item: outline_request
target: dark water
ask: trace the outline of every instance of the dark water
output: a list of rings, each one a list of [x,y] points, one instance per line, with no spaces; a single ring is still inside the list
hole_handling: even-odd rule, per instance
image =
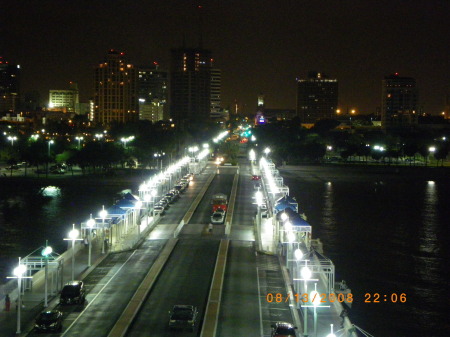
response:
[[[313,237],[320,237],[324,245],[325,255],[331,259],[336,267],[336,280],[345,279],[351,288],[355,299],[349,315],[353,323],[377,337],[402,336],[450,336],[449,318],[449,241],[448,228],[450,216],[450,178],[432,182],[423,179],[357,174],[336,174],[313,169],[298,176],[282,171],[285,183],[290,189],[290,195],[295,196],[308,216],[308,221],[313,227]],[[24,256],[44,244],[47,238],[57,252],[64,252],[66,244],[63,240],[73,223],[81,223],[103,206],[112,205],[117,193],[124,189],[137,187],[129,183],[95,186],[89,184],[61,186],[60,196],[51,199],[37,198],[37,191],[44,186],[24,184],[1,184],[0,190],[0,279],[3,283],[6,276],[11,274],[18,256]],[[406,294],[406,303],[391,303],[391,293]],[[373,297],[375,293],[381,294],[381,303],[364,303],[366,293]],[[389,299],[384,303],[384,294]]]
[[[66,250],[67,244],[63,239],[68,235],[73,223],[78,225],[89,218],[90,213],[96,215],[103,205],[110,207],[118,197],[117,193],[124,189],[132,189],[131,184],[126,182],[102,183],[96,185],[86,182],[69,183],[55,181],[51,184],[60,188],[58,197],[43,197],[39,192],[41,188],[48,185],[26,182],[18,180],[13,183],[7,180],[0,180],[0,283],[6,283],[5,276],[12,276],[13,269],[17,264],[17,257],[24,257],[45,244],[46,239],[56,253],[62,253]]]
[[[370,176],[338,175],[309,172],[295,176],[288,172],[283,172],[284,182],[290,189],[290,195],[295,197],[304,210],[313,229],[313,237],[320,237],[324,245],[325,255],[332,260],[336,268],[336,280],[344,279],[351,288],[355,299],[349,316],[353,323],[375,336],[450,336],[449,276],[449,242],[448,227],[450,223],[450,180],[430,181],[422,179],[404,179],[401,175],[397,177]],[[406,303],[393,302],[390,296],[394,293],[406,295]],[[365,303],[366,298],[374,299],[375,293],[380,293],[380,303]]]

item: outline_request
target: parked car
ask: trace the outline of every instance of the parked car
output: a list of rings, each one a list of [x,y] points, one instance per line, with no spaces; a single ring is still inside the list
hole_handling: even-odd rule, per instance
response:
[[[214,224],[223,224],[225,219],[225,213],[224,211],[220,209],[220,211],[216,211],[212,214],[211,219],[211,223]]]
[[[271,324],[272,330],[271,337],[296,337],[296,331],[294,331],[298,328],[296,327],[292,324],[287,322],[277,322],[272,325]]]
[[[154,208],[154,213],[157,214],[161,215],[161,216],[165,214],[165,210],[163,206],[157,205],[155,205]]]
[[[171,199],[170,200],[169,202],[172,203],[178,200],[179,197],[178,194],[172,192],[168,192],[170,193],[165,194],[165,198]]]
[[[170,317],[169,320],[169,329],[189,329],[190,331],[194,331],[195,326],[198,314],[198,311],[196,307],[192,305],[174,305],[174,306],[171,312],[169,312]]]
[[[178,190],[180,192],[184,192],[186,188],[186,185],[185,185],[180,182],[180,183],[174,186],[174,189]]]
[[[83,281],[73,281],[66,283],[66,284],[63,288],[60,295],[60,304],[83,304],[85,300],[85,290]]]
[[[57,310],[51,310],[45,311],[40,313],[35,322],[34,329],[39,332],[53,331],[60,332],[62,331],[62,323],[63,315],[61,311]]]

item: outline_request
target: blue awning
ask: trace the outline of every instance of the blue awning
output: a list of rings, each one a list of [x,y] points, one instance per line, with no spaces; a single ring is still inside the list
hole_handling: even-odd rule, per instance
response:
[[[108,214],[107,217],[121,216],[125,215],[127,211],[126,210],[122,208],[117,205],[114,205],[107,209]]]
[[[116,206],[127,209],[128,208],[134,208],[136,204],[136,199],[135,201],[126,199],[122,199],[116,203]]]
[[[281,220],[282,213],[287,215],[292,226],[311,226],[308,222],[303,219],[300,214],[296,213],[295,211],[290,208],[286,208],[275,215],[277,220]]]
[[[278,212],[280,212],[284,210],[284,209],[289,208],[296,212],[298,212],[298,202],[293,198],[287,195],[284,196],[276,201],[274,206],[276,214]]]
[[[136,196],[135,196],[129,192],[127,192],[123,197],[123,199],[134,201],[138,201],[140,199]]]

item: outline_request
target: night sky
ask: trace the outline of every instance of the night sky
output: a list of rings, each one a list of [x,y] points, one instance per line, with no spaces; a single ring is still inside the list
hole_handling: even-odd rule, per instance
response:
[[[112,48],[125,52],[133,65],[145,65],[157,61],[168,68],[170,48],[180,47],[185,33],[187,47],[197,47],[199,39],[199,16],[197,4],[203,5],[203,47],[211,50],[217,67],[222,69],[222,106],[233,106],[236,99],[249,114],[255,110],[258,93],[265,93],[267,108],[295,108],[296,94],[296,78],[305,77],[308,71],[317,70],[339,80],[339,105],[342,109],[355,108],[361,113],[372,113],[381,103],[381,80],[387,75],[397,72],[402,76],[415,78],[419,88],[419,100],[426,113],[437,114],[444,110],[446,94],[450,94],[450,0],[247,0],[212,0],[208,1],[176,0],[71,0],[15,0],[3,1],[0,10],[0,55],[22,67],[22,91],[38,89],[46,104],[49,89],[65,89],[70,81],[78,82],[82,101],[87,101],[92,94],[93,67],[103,61],[108,50]]]

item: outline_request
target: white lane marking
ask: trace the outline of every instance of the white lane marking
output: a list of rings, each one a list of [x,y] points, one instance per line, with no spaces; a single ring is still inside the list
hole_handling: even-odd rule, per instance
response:
[[[260,323],[260,336],[264,336],[263,332],[262,317],[261,299],[261,297],[262,296],[258,296],[259,305]],[[257,277],[258,293],[259,295],[261,294],[259,278],[259,269],[260,268],[256,267],[257,273]]]
[[[110,279],[101,289],[97,294],[89,303],[80,314],[64,332],[61,336],[62,337],[66,335],[66,334],[78,320],[95,300],[102,292],[106,287],[115,277],[120,271],[128,262],[133,256],[136,252],[136,249],[130,256],[123,264],[114,274]]]

